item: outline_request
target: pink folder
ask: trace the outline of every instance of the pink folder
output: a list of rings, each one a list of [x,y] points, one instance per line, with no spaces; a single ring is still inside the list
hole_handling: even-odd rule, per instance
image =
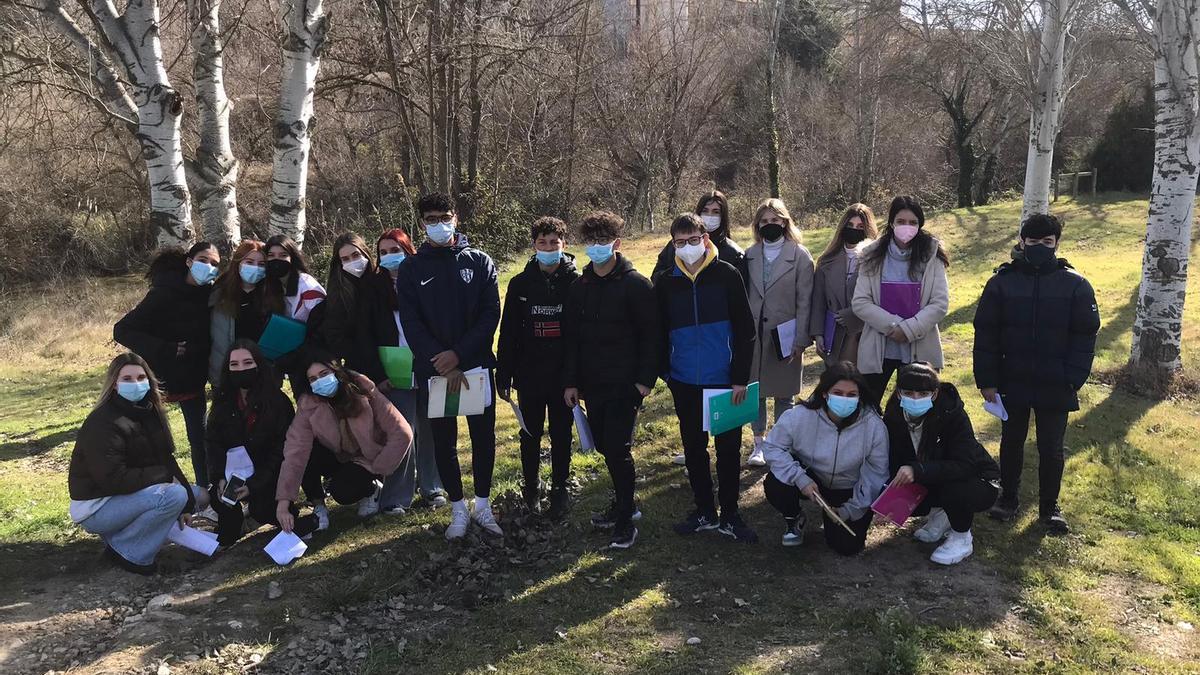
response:
[[[873,511],[889,519],[898,526],[902,526],[912,513],[928,494],[927,488],[916,483],[909,483],[901,486],[889,485],[871,505]]]

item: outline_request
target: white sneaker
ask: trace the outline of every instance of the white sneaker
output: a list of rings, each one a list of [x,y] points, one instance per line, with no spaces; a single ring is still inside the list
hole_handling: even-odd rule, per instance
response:
[[[683,454],[677,454],[672,459],[672,463],[676,465],[682,465],[680,466],[686,465],[686,456]]]
[[[490,506],[482,508],[478,508],[471,513],[471,520],[487,532],[496,536],[503,536],[503,531],[495,519],[494,514]]]
[[[761,467],[766,465],[766,463],[762,447],[764,439],[756,438],[754,440],[754,448],[747,461],[747,466]]]
[[[913,536],[919,541],[926,543],[935,543],[943,539],[951,529],[951,527],[948,517],[942,508],[932,508],[923,526],[916,531]]]
[[[330,514],[327,506],[322,504],[313,506],[313,513],[316,517],[318,522],[317,530],[319,531],[328,530],[330,523]]]
[[[969,557],[973,552],[973,534],[969,531],[961,533],[953,530],[949,533],[944,543],[937,548],[931,555],[930,560],[941,565],[954,565]]]
[[[451,504],[451,520],[445,534],[447,540],[451,541],[463,538],[467,531],[471,519],[466,500],[460,500]]]
[[[360,500],[358,504],[357,513],[359,517],[369,517],[378,514],[380,509],[380,500],[382,485],[379,481],[374,481],[374,489],[371,495]]]

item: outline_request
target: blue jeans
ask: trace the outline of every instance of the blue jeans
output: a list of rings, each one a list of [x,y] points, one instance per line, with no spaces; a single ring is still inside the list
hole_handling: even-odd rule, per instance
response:
[[[759,410],[757,419],[751,425],[753,434],[758,437],[762,436],[766,433],[767,419],[767,397],[761,397],[759,401]],[[774,418],[777,424],[780,415],[794,407],[793,399],[789,397],[774,397]]]
[[[85,530],[100,537],[125,560],[138,565],[150,565],[165,541],[170,527],[174,527],[188,501],[188,488],[177,483],[163,483],[149,486],[131,494],[113,496],[97,511],[79,524]]]
[[[384,394],[410,425],[414,435],[413,446],[399,467],[385,479],[379,505],[384,509],[396,506],[407,508],[411,506],[418,482],[422,496],[429,498],[443,491],[435,459],[432,435],[427,414],[427,395],[419,389],[408,390],[392,388]]]
[[[202,487],[208,487],[205,441],[206,396],[202,392],[195,397],[177,403],[184,418],[186,434],[190,448],[190,456],[196,484]]]

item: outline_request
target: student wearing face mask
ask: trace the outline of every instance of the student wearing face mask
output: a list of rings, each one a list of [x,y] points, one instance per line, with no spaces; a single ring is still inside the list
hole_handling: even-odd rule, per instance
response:
[[[219,546],[230,546],[243,536],[243,506],[256,523],[279,526],[276,514],[276,487],[282,463],[285,439],[294,415],[292,403],[280,388],[271,366],[255,342],[243,339],[235,341],[222,374],[221,384],[215,389],[206,437],[209,474],[214,482],[210,490],[210,503],[218,515],[217,530]],[[234,496],[237,503],[230,505],[220,500],[226,488],[226,466],[229,450],[243,449],[253,464],[253,472]],[[318,523],[315,514],[300,518],[296,506],[290,508],[296,534],[303,537],[317,529]]]
[[[810,314],[809,330],[818,353],[828,365],[842,361],[857,362],[858,350],[863,323],[853,312],[851,302],[858,277],[859,262],[865,249],[879,236],[873,212],[865,204],[857,203],[849,206],[843,215],[827,247],[817,261]]]
[[[654,278],[662,333],[660,362],[674,402],[695,509],[672,528],[682,536],[715,529],[739,542],[755,543],[758,536],[741,517],[738,509],[742,427],[715,435],[718,499],[715,503],[708,448],[709,433],[703,430],[703,390],[731,388],[735,405],[746,399],[756,332],[742,277],[733,266],[719,260],[716,249],[698,216],[683,213],[673,221],[670,230],[676,252],[676,266]]]
[[[535,511],[540,501],[539,484],[541,441],[544,426],[548,421],[551,450],[550,518],[557,519],[565,515],[569,504],[566,482],[570,472],[573,414],[563,401],[561,379],[565,350],[562,329],[564,308],[570,286],[579,276],[573,256],[565,252],[567,232],[565,223],[554,217],[542,217],[533,222],[530,232],[534,252],[524,270],[512,278],[507,289],[498,342],[497,388],[500,398],[511,400],[511,389],[517,390],[519,407],[529,432],[520,432],[520,442],[524,500],[531,511]]]
[[[208,363],[208,380],[214,387],[219,386],[222,371],[233,343],[237,339],[248,339],[257,342],[266,326],[271,313],[264,296],[264,280],[267,276],[266,265],[266,248],[262,241],[248,239],[241,242],[231,256],[231,262],[224,272],[216,279],[209,303],[211,309],[210,330],[211,345]]]
[[[863,549],[873,514],[870,507],[881,492],[888,475],[888,434],[877,408],[866,396],[867,381],[852,364],[845,362],[827,367],[809,398],[785,413],[772,428],[763,446],[769,470],[764,480],[766,500],[783,515],[786,524],[781,544],[787,547],[802,545],[806,520],[800,501],[819,495],[852,530],[852,534],[835,522],[822,509],[824,541],[839,555],[854,555]]]
[[[414,354],[414,369],[419,385],[427,390],[430,376],[439,375],[447,379],[447,393],[457,393],[466,382],[464,371],[480,368],[488,370],[485,387],[495,387],[490,372],[497,364],[491,348],[500,319],[500,306],[497,271],[491,258],[479,249],[471,247],[465,235],[459,232],[453,199],[441,192],[422,196],[416,209],[425,229],[426,239],[415,255],[400,266],[396,284],[402,328]],[[488,402],[483,413],[466,417],[471,442],[475,500],[472,511],[465,499],[456,444],[458,417],[433,418],[430,423],[438,469],[452,507],[451,520],[445,535],[450,542],[464,537],[472,521],[491,536],[503,536],[489,501],[495,458],[495,409],[493,392],[487,391],[483,397]]]
[[[146,361],[134,353],[119,354],[110,364],[99,401],[80,427],[70,461],[68,476],[71,520],[86,531],[100,537],[106,543],[105,556],[121,568],[146,576],[156,571],[155,556],[166,540],[169,529],[187,524],[199,498],[207,502],[204,490],[191,490],[173,455],[175,448],[166,418],[159,385]]]
[[[704,228],[717,252],[720,260],[733,266],[745,278],[747,273],[744,252],[738,244],[731,239],[731,219],[728,201],[725,195],[716,189],[702,194],[694,212],[702,221]],[[654,278],[674,267],[676,252],[672,242],[668,241],[658,257],[650,278]]]
[[[925,214],[917,197],[899,196],[891,202],[887,224],[881,237],[863,251],[851,305],[854,313],[864,324],[859,342],[857,366],[871,385],[865,395],[876,405],[881,401],[892,375],[906,363],[925,361],[940,369],[943,365],[943,355],[938,324],[947,314],[949,302],[947,274],[949,259],[940,242],[925,229]]]
[[[301,395],[295,417],[287,431],[279,477],[276,488],[276,519],[284,531],[293,531],[297,524],[293,514],[293,504],[302,480],[307,475],[318,475],[325,479],[329,495],[339,504],[361,503],[365,498],[377,501],[382,487],[381,477],[394,473],[409,451],[412,443],[412,431],[408,423],[369,378],[343,368],[329,355],[310,352],[305,360],[308,391]]]
[[[319,324],[317,307],[324,301],[326,294],[324,287],[310,274],[307,260],[294,240],[285,235],[279,234],[271,237],[265,242],[266,276],[262,284],[264,304],[269,312],[309,324],[309,331],[315,330]],[[278,357],[274,362],[274,372],[281,377],[286,375],[292,383],[291,388],[294,396],[298,397],[304,377],[300,349]]]
[[[165,392],[164,401],[178,404],[184,419],[196,485],[208,486],[204,448],[205,410],[205,388],[210,350],[210,324],[209,299],[221,260],[219,251],[209,242],[199,242],[185,252],[180,249],[168,249],[159,253],[150,264],[145,278],[151,283],[149,293],[113,327],[114,340],[145,359],[160,378]]]
[[[767,399],[774,398],[774,418],[777,422],[781,415],[793,406],[793,399],[802,389],[803,352],[809,343],[808,327],[813,290],[814,266],[810,253],[802,243],[801,234],[781,199],[763,200],[756,212],[753,227],[755,243],[746,253],[750,307],[753,311],[757,335],[750,380],[760,382],[758,419],[752,424],[754,447],[747,463],[752,466],[765,466],[762,446],[767,426]],[[788,321],[794,321],[795,339],[792,347],[781,360],[775,328]]]
[[[995,502],[998,491],[999,467],[977,439],[961,398],[953,384],[940,381],[937,371],[929,363],[915,362],[898,370],[896,390],[889,399],[884,416],[889,436],[891,484],[899,486],[915,482],[929,491],[912,515],[929,517],[913,536],[924,543],[943,543],[931,553],[931,561],[944,565],[957,564],[973,553],[972,525],[974,514],[985,511]]]
[[[1000,447],[1001,495],[989,515],[1000,520],[1012,520],[1017,514],[1024,450],[1031,412],[1036,417],[1036,441],[1039,459],[1038,474],[1039,522],[1053,534],[1065,534],[1070,530],[1058,503],[1064,464],[1064,440],[1069,412],[1079,410],[1078,390],[1086,383],[1091,370],[1100,321],[1093,287],[1065,259],[1057,257],[1063,228],[1059,218],[1044,213],[1029,216],[1021,226],[1018,245],[1012,250],[1012,262],[1001,265],[986,284],[975,314],[974,379],[985,401],[1002,401],[1009,418],[1003,422]]]

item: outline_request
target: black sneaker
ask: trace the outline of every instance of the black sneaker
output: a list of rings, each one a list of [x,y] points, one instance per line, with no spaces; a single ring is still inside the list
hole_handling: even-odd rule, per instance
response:
[[[805,516],[801,515],[795,518],[785,518],[786,528],[782,536],[781,541],[782,546],[789,547],[801,546],[803,543],[806,521]]]
[[[591,520],[592,525],[599,529],[610,529],[615,527],[619,519],[617,506],[614,499],[603,512],[593,514]],[[629,520],[636,521],[642,518],[640,506],[636,500],[634,503],[634,512]]]
[[[555,488],[551,490],[550,501],[550,505],[548,513],[549,517],[553,520],[558,520],[564,517],[570,509],[570,501],[569,494],[565,488]]]
[[[993,519],[1001,521],[1010,521],[1016,518],[1018,510],[1018,502],[1015,500],[1008,500],[1001,496],[988,512],[988,516]]]
[[[110,546],[106,545],[104,555],[120,568],[133,573],[145,576],[153,576],[157,571],[157,564],[153,563],[146,565],[136,564],[126,559],[117,552]]]
[[[1053,505],[1042,509],[1039,520],[1047,529],[1049,534],[1059,536],[1068,534],[1070,530],[1068,523],[1057,505]]]
[[[614,525],[614,531],[609,546],[610,548],[621,549],[628,549],[632,547],[636,540],[638,532],[631,519]]]
[[[540,496],[538,491],[536,488],[530,491],[523,491],[523,500],[528,512],[537,514],[539,510]]]
[[[672,526],[672,528],[677,534],[684,535],[688,535],[703,531],[718,529],[719,525],[716,513],[705,513],[698,510],[692,512],[682,521]]]
[[[731,537],[736,541],[747,543],[757,543],[758,537],[755,531],[746,524],[739,514],[736,513],[729,516],[722,515],[718,529],[718,532]]]

